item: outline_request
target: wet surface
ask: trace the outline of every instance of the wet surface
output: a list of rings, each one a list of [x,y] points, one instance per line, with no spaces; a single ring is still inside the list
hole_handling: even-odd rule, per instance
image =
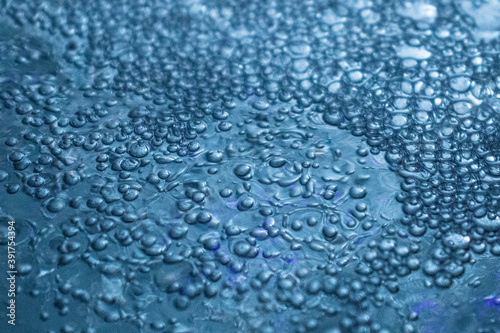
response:
[[[2,1],[0,13],[0,240],[5,256],[0,267],[6,273],[9,221],[16,221],[16,326],[9,325],[6,315],[0,322],[1,332],[442,332],[499,332],[500,304],[500,102],[498,1],[258,1]],[[2,278],[2,305],[7,306],[8,281]]]

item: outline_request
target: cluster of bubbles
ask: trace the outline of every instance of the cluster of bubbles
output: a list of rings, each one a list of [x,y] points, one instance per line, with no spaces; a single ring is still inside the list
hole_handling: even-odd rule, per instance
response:
[[[238,1],[234,0],[144,1],[5,1],[0,12],[0,103],[4,159],[1,164],[2,197],[42,208],[38,216],[17,222],[26,232],[18,269],[24,292],[42,301],[40,316],[31,324],[51,332],[149,331],[154,332],[364,332],[419,332],[418,313],[397,303],[401,287],[418,276],[427,289],[446,290],[481,258],[500,256],[500,47],[494,18],[477,23],[487,12],[481,2],[427,1]],[[475,332],[493,332],[499,320],[477,321]]]

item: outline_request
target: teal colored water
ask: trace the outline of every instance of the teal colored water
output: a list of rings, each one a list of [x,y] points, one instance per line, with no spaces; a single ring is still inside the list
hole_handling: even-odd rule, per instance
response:
[[[142,0],[50,1],[4,0],[0,2],[0,262],[1,332],[174,332],[315,332],[336,333],[439,332],[500,333],[500,4],[497,0],[333,1]]]

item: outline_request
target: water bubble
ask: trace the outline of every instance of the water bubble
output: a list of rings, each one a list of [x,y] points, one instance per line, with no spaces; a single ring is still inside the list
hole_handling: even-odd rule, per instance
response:
[[[364,187],[358,186],[354,186],[356,187],[351,187],[349,190],[349,195],[354,199],[360,199],[365,197],[367,193],[366,189]]]
[[[149,146],[145,143],[141,143],[138,142],[131,144],[128,150],[128,153],[133,157],[138,158],[142,158],[148,155],[149,151]]]

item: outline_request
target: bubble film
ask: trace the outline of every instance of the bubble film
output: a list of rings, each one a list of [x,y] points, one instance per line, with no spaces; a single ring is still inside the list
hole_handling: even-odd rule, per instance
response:
[[[268,333],[307,332],[342,333],[435,332],[500,333],[500,2],[496,0],[337,0],[161,0],[1,0],[0,5],[0,254],[2,312],[0,332],[94,333],[163,332],[175,333],[248,332]],[[15,223],[15,288],[10,287],[8,258]],[[15,290],[15,325],[9,322],[9,292]]]

